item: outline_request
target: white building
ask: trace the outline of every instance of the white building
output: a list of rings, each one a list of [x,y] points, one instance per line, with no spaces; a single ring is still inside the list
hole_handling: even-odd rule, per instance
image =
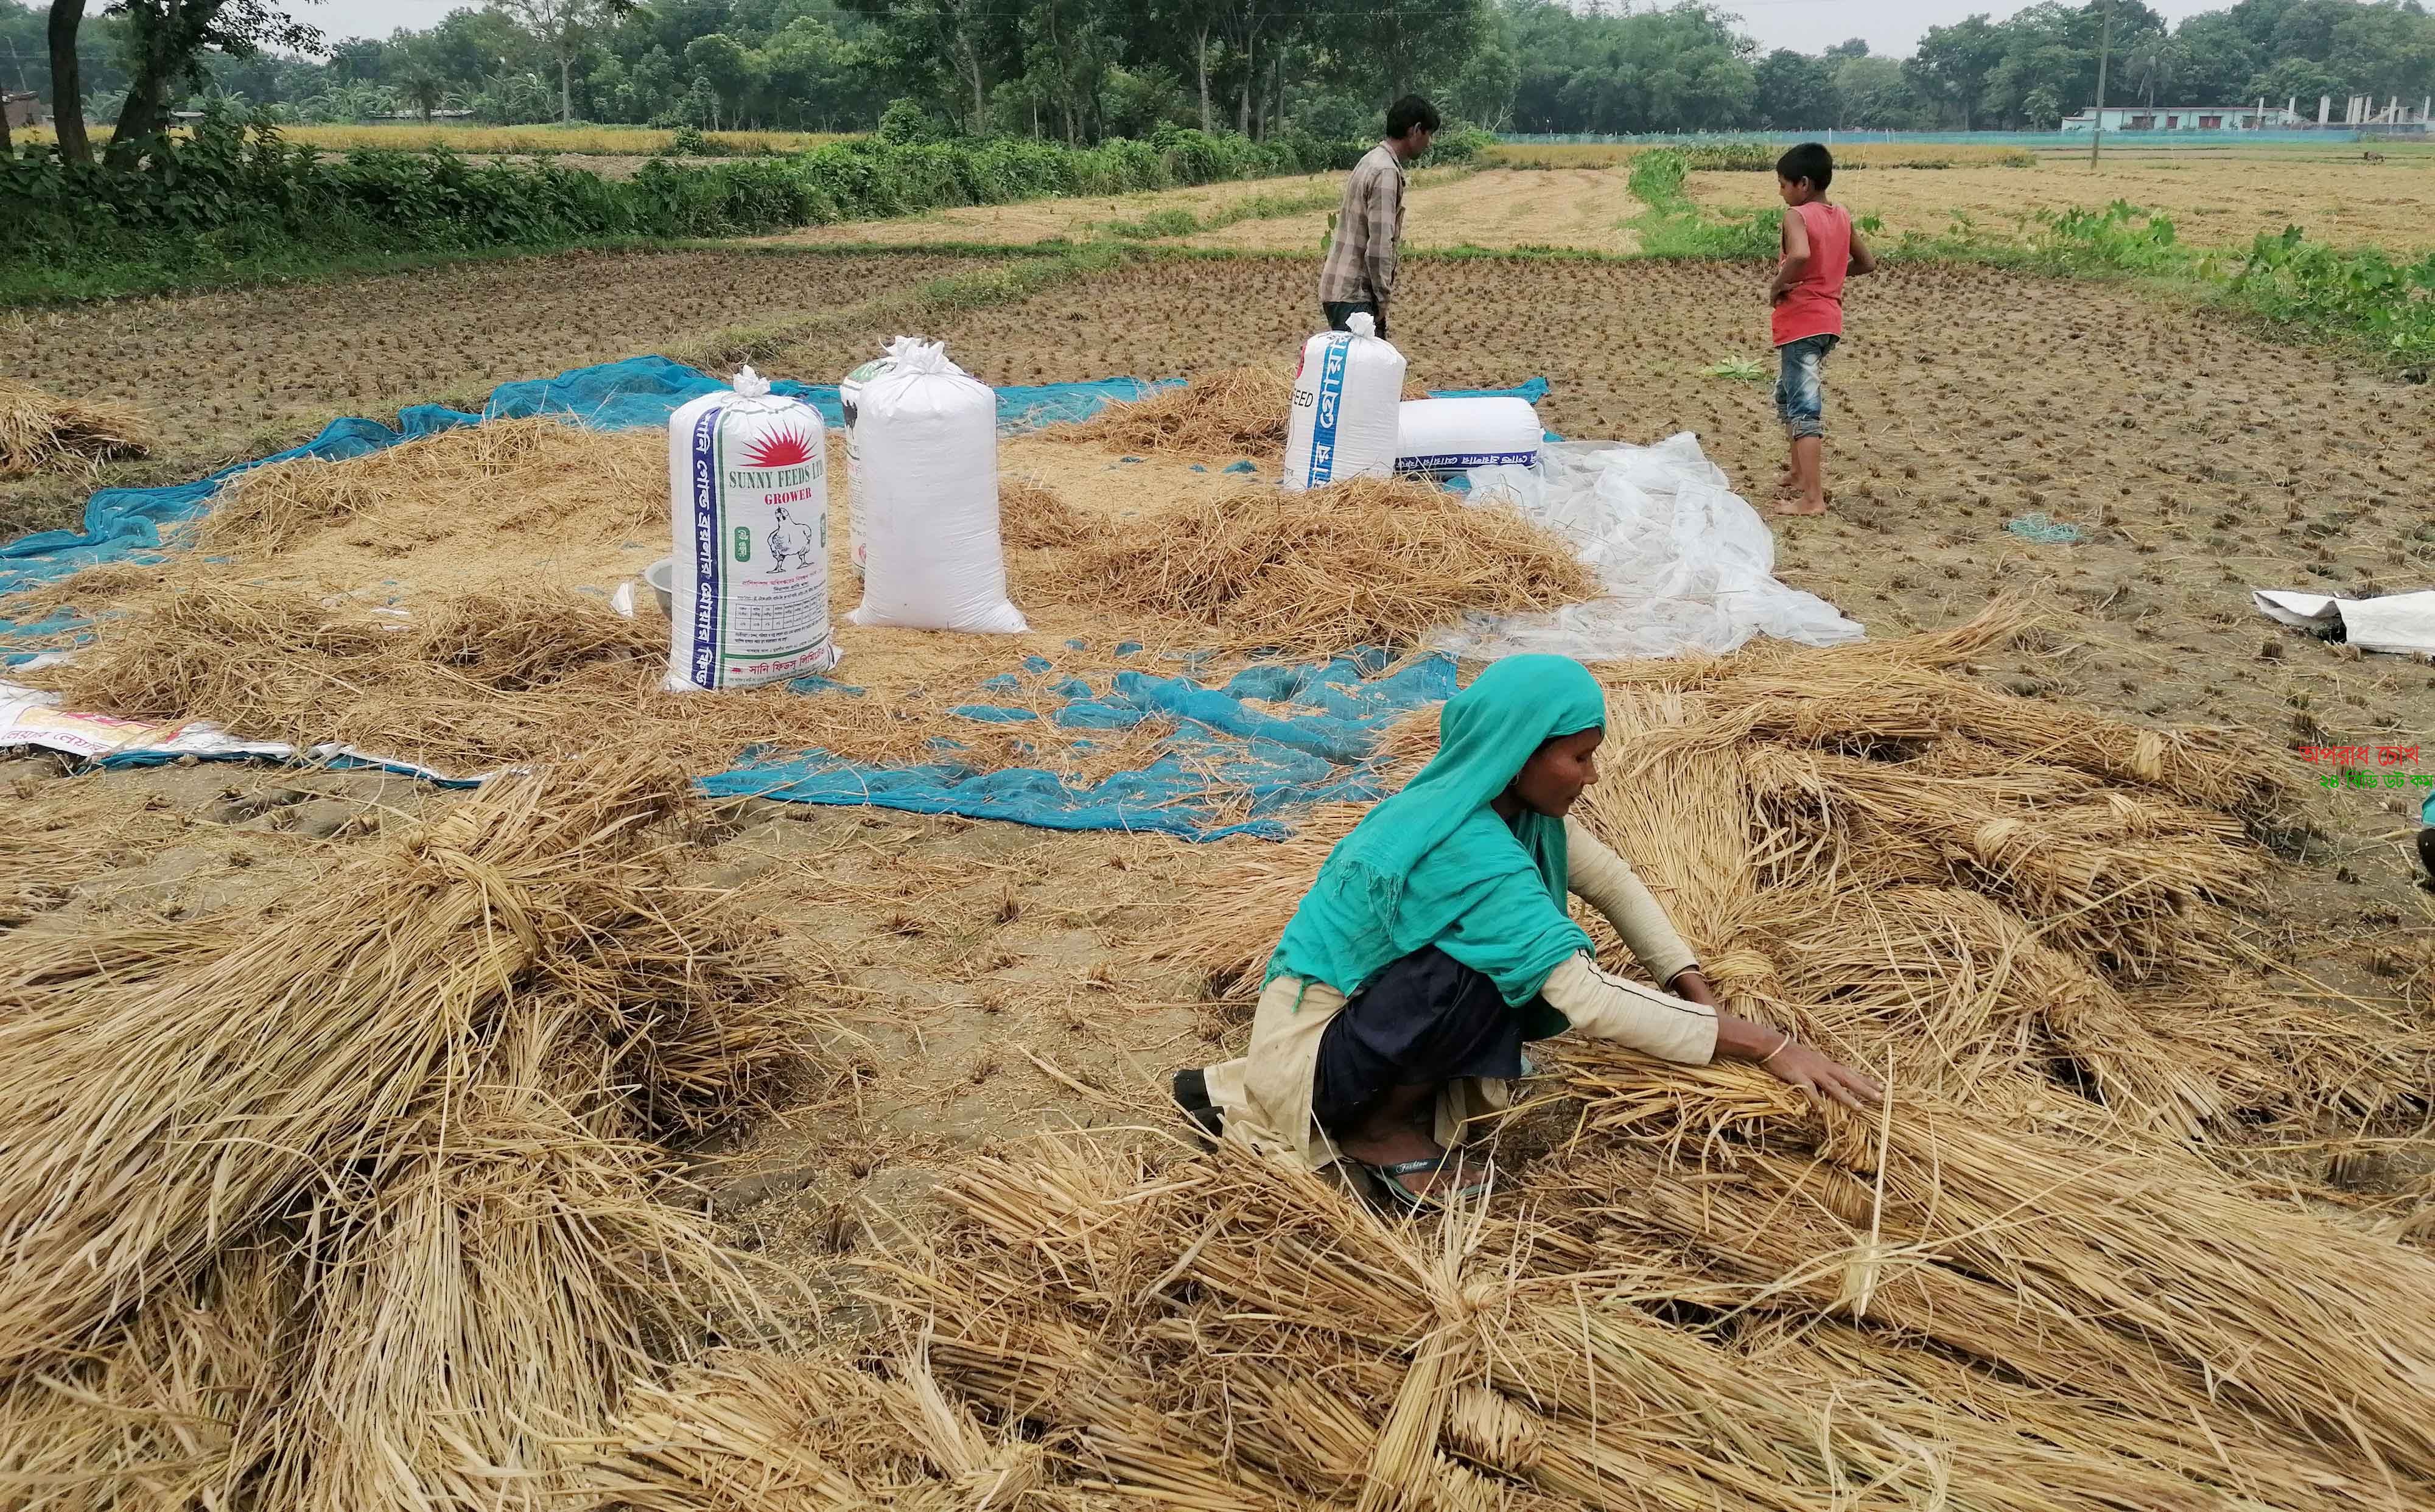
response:
[[[2217,107],[2198,106],[2169,107],[2138,106],[2108,107],[2102,112],[2102,129],[2107,132],[2202,131],[2233,131],[2296,129],[2308,124],[2290,108],[2244,105]],[[2061,121],[2062,132],[2089,132],[2097,113],[2085,109]]]

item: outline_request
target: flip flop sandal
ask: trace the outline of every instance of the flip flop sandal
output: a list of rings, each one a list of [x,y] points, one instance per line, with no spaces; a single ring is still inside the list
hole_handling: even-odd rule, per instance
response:
[[[1170,1091],[1177,1106],[1199,1129],[1209,1143],[1223,1138],[1223,1113],[1213,1103],[1208,1092],[1204,1069],[1193,1068],[1174,1074]]]
[[[1381,1165],[1353,1161],[1373,1177],[1375,1185],[1394,1204],[1409,1213],[1443,1208],[1449,1199],[1477,1199],[1489,1189],[1486,1180],[1449,1193],[1414,1191],[1404,1184],[1400,1177],[1445,1171],[1450,1160],[1459,1166],[1462,1160],[1459,1152],[1448,1151],[1436,1157]]]

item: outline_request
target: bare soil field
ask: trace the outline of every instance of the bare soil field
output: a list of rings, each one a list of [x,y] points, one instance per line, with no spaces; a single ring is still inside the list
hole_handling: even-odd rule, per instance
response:
[[[337,415],[389,419],[401,404],[429,401],[474,406],[495,384],[656,351],[676,337],[736,322],[858,302],[972,266],[964,260],[925,256],[786,258],[764,252],[587,253],[464,264],[341,283],[119,302],[70,309],[0,313],[1,370],[69,396],[107,393],[146,404],[163,439],[151,462],[112,468],[106,482],[178,482],[305,440]],[[0,537],[72,524],[95,479],[56,475],[0,484]]]
[[[1957,212],[1984,231],[2009,232],[2033,213],[2081,207],[2097,209],[2117,199],[2171,215],[2182,241],[2206,246],[2246,246],[2254,235],[2297,224],[2316,237],[2340,246],[2370,245],[2410,253],[2435,244],[2427,211],[2435,202],[2435,159],[2395,156],[2378,163],[2262,156],[2192,159],[2158,154],[2104,158],[2093,171],[2082,159],[2046,155],[2036,167],[1871,168],[1838,178],[1833,196],[1856,214],[1880,215],[1890,235],[1949,231]],[[1721,210],[1770,208],[1779,204],[1770,174],[1702,171],[1689,176],[1692,198]]]
[[[1564,247],[1616,253],[1637,250],[1637,238],[1621,224],[1646,208],[1629,194],[1622,168],[1539,171],[1490,169],[1437,185],[1416,185],[1407,192],[1406,245],[1409,249]],[[1330,212],[1324,210],[1302,215],[1248,221],[1185,239],[1184,245],[1242,250],[1316,252],[1325,245]]]

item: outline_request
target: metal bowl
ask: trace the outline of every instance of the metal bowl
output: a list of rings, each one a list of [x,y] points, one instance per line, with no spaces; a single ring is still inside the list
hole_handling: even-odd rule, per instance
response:
[[[675,563],[672,556],[656,560],[646,569],[643,576],[664,613],[672,612],[673,577]]]

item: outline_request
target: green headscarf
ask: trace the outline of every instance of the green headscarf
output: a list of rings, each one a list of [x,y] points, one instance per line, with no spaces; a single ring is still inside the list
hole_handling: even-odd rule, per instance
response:
[[[1488,805],[1504,793],[1534,752],[1547,740],[1605,726],[1604,697],[1595,679],[1577,662],[1560,656],[1526,655],[1497,661],[1442,708],[1440,751],[1402,791],[1379,803],[1332,851],[1271,955],[1268,977],[1295,975],[1352,995],[1390,962],[1432,945],[1494,980],[1509,1005],[1529,1003],[1556,966],[1592,942],[1567,914],[1567,853],[1563,821],[1526,810],[1511,827]]]

